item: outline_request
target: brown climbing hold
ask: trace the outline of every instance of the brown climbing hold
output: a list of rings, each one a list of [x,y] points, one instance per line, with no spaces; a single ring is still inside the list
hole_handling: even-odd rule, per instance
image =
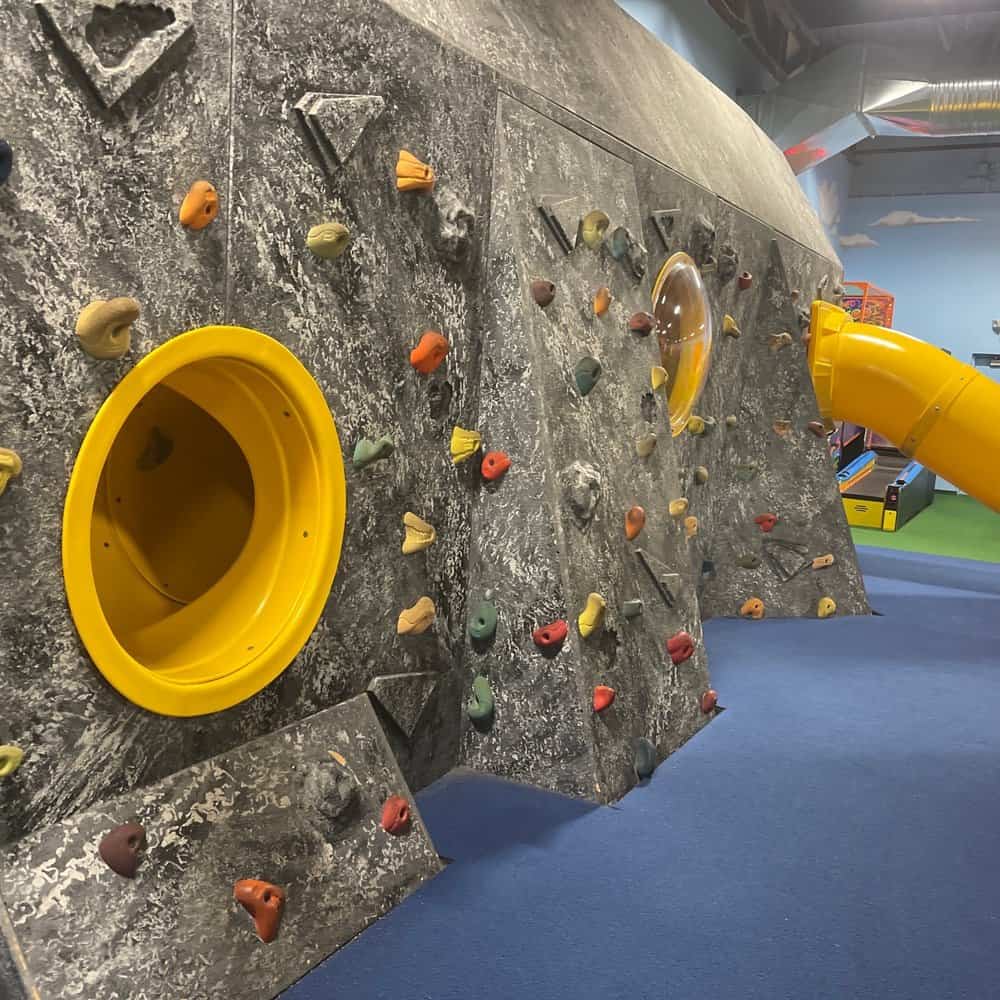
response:
[[[708,482],[709,476],[709,472],[705,466],[698,466],[694,472],[694,478],[697,483],[703,485]]]
[[[698,533],[698,518],[695,516],[689,516],[684,519],[685,536],[689,539],[695,537]]]
[[[819,438],[822,438],[826,437],[826,431],[822,421],[810,421],[807,425],[807,429],[813,434]]]
[[[769,345],[772,353],[776,353],[792,343],[792,337],[790,333],[785,332],[773,333],[769,335]]]
[[[628,327],[630,332],[643,337],[648,336],[656,326],[656,317],[649,313],[640,311],[633,314],[629,320]]]
[[[774,432],[781,437],[786,438],[789,436],[792,428],[792,422],[787,419],[775,419],[772,425]]]
[[[531,294],[535,302],[543,309],[550,305],[554,298],[556,293],[556,287],[552,282],[545,279],[534,279],[531,283],[530,288]]]
[[[593,696],[593,711],[600,712],[607,708],[614,702],[616,694],[615,689],[602,685],[598,685],[594,687]]]
[[[397,635],[421,635],[430,627],[434,620],[436,612],[436,608],[432,599],[427,596],[423,596],[411,607],[403,610],[398,617],[397,626]]]
[[[765,613],[765,607],[763,601],[757,597],[751,597],[744,602],[740,609],[740,615],[741,617],[759,620],[763,618]]]
[[[687,498],[682,497],[674,500],[669,503],[668,511],[671,516],[677,518],[681,517],[687,512],[689,504]]]
[[[738,278],[738,287],[742,290],[746,290],[751,287],[753,279],[751,272],[747,271],[743,271]]]
[[[603,317],[608,311],[613,300],[610,290],[607,286],[602,286],[594,296],[593,305],[594,314],[598,317]]]
[[[436,331],[429,330],[424,332],[416,346],[411,351],[409,357],[411,366],[421,374],[430,374],[436,370],[443,361],[449,350],[449,342],[442,334]]]
[[[399,191],[429,191],[434,187],[435,179],[435,172],[431,166],[420,161],[407,150],[403,149],[399,153],[396,169],[397,187]]]
[[[628,540],[633,540],[641,533],[646,521],[646,514],[644,510],[641,506],[633,506],[626,512],[625,519],[625,532]]]
[[[568,623],[564,620],[557,620],[549,624],[535,629],[532,633],[532,639],[538,648],[549,649],[561,645],[565,640],[568,634]]]
[[[405,833],[409,827],[411,817],[408,799],[398,795],[392,795],[384,802],[381,819],[381,826],[388,833],[395,836]]]
[[[811,565],[812,569],[816,570],[829,567],[834,564],[835,558],[833,554],[826,554],[814,558]]]
[[[694,643],[690,634],[682,630],[676,633],[667,640],[666,647],[673,663],[677,665],[684,662],[692,656],[694,651]]]
[[[98,299],[88,304],[80,313],[75,326],[75,333],[83,350],[92,357],[103,360],[120,358],[129,350],[131,339],[131,324],[139,317],[140,305],[135,299],[127,297],[117,297],[110,300]]]
[[[734,318],[730,315],[726,314],[723,318],[723,333],[726,335],[735,339],[741,337],[741,330]]]
[[[769,512],[758,515],[754,518],[755,522],[763,533],[770,533],[777,523],[778,519],[775,514]]]
[[[266,881],[254,879],[241,879],[234,884],[234,899],[244,907],[252,917],[257,935],[265,943],[271,943],[277,935],[285,903],[285,892],[279,887]]]
[[[138,823],[127,823],[114,828],[105,835],[99,844],[98,851],[101,858],[112,870],[123,877],[134,878],[139,864],[139,855],[146,845],[145,829]]]
[[[218,193],[210,182],[203,180],[198,180],[192,184],[181,204],[179,212],[179,220],[182,225],[190,229],[197,230],[203,229],[215,219],[218,213],[219,205]]]
[[[710,714],[717,706],[718,697],[716,690],[710,689],[702,695],[700,702],[700,707],[703,714]]]
[[[500,479],[510,467],[511,461],[508,455],[502,451],[490,451],[484,455],[481,465],[481,472],[483,477],[491,482]]]

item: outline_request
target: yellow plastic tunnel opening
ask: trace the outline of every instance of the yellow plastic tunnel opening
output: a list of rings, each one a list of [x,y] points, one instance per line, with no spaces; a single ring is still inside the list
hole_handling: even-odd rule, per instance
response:
[[[808,358],[820,412],[829,427],[836,420],[849,420],[885,436],[902,451],[996,511],[1000,511],[1000,478],[995,471],[1000,449],[1000,384],[928,343],[901,332],[855,321],[845,310],[820,300],[812,304]]]
[[[188,716],[225,709],[256,693],[287,668],[312,631],[325,605],[339,560],[346,510],[343,462],[333,420],[320,389],[301,363],[275,340],[255,331],[234,327],[207,327],[178,336],[144,358],[110,394],[89,429],[74,465],[64,510],[63,565],[69,606],[80,636],[96,666],[120,693],[140,706],[162,714]]]

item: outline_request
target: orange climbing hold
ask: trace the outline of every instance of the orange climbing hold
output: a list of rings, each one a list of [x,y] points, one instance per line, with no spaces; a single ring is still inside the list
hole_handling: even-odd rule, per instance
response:
[[[740,613],[741,617],[757,620],[763,619],[765,612],[765,606],[762,600],[756,597],[751,597],[744,602],[740,609]]]
[[[593,698],[593,708],[595,712],[600,712],[607,708],[614,702],[616,694],[615,689],[602,685],[598,685],[594,687]]]
[[[607,286],[601,286],[594,296],[593,305],[594,312],[597,317],[603,317],[608,311],[613,300],[610,290]]]
[[[632,507],[626,512],[625,519],[625,532],[628,540],[634,540],[642,531],[646,521],[646,514],[644,510],[641,506],[636,505]]]
[[[190,229],[199,230],[205,227],[215,219],[218,213],[219,203],[218,193],[210,182],[203,180],[199,180],[193,183],[180,206],[179,218],[182,225]]]
[[[710,714],[717,706],[718,697],[716,690],[710,689],[702,695],[700,703],[701,710],[703,714]]]
[[[396,168],[397,188],[401,191],[430,191],[435,186],[435,172],[431,166],[421,161],[404,149],[399,152]]]
[[[485,454],[481,464],[481,472],[484,478],[488,480],[493,481],[500,479],[510,467],[511,461],[509,457],[505,452],[499,451],[491,451]]]
[[[234,888],[234,898],[252,915],[257,935],[264,943],[270,943],[276,938],[285,903],[285,893],[281,888],[268,882],[255,879],[243,879],[236,882]]]
[[[410,351],[410,363],[413,368],[422,374],[431,374],[439,367],[449,350],[449,342],[441,333],[429,330],[424,332],[416,347]]]

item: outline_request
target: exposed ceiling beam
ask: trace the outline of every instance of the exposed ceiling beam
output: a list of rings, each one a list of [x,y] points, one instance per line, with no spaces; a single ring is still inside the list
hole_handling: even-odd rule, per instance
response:
[[[851,25],[860,25],[915,18],[928,16],[928,4],[923,0],[838,0],[796,0],[796,9],[809,28],[818,29]],[[996,0],[935,0],[933,11],[935,16],[959,15],[973,13],[997,13]]]
[[[770,73],[779,81],[784,80],[802,68],[817,50],[817,40],[802,20],[790,0],[706,0],[711,7],[740,38]]]

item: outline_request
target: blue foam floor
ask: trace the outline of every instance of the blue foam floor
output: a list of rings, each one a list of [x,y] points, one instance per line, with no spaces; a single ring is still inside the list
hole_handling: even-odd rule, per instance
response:
[[[1000,995],[1000,674],[1000,566],[860,549],[872,605],[885,616],[814,621],[711,621],[706,630],[712,677],[725,711],[615,807],[600,808],[471,774],[454,774],[419,795],[420,806],[440,854],[455,860],[443,873],[284,994],[287,1000],[590,1000],[890,998],[901,1000],[979,1000]]]

